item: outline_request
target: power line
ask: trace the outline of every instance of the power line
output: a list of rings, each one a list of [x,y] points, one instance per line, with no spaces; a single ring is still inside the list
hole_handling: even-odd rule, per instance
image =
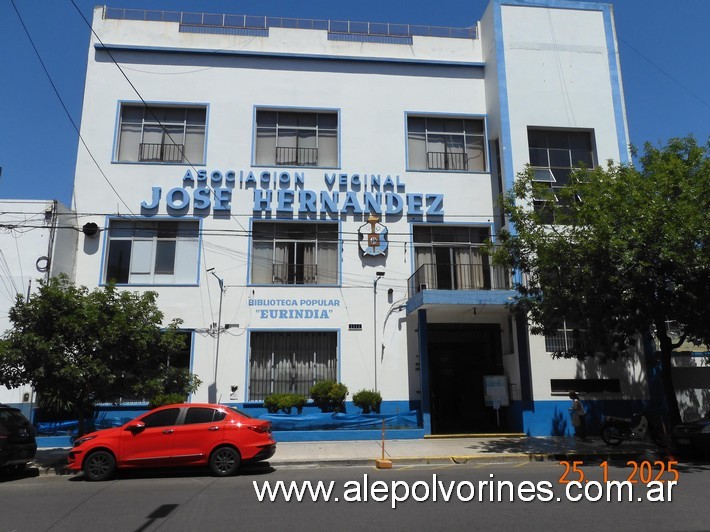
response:
[[[21,15],[18,10],[15,4],[15,0],[11,0],[12,6],[16,13],[25,33],[28,38],[36,56],[40,63],[44,72],[48,79],[64,111],[77,134],[81,142],[99,171],[110,187],[126,208],[133,214],[133,212],[114,187],[102,169],[83,138],[77,125],[72,117],[57,88],[28,30]]]
[[[686,92],[701,103],[710,108],[710,103],[699,96],[679,81],[672,75],[666,71],[641,52],[627,41],[621,38],[618,39],[631,49],[642,58]]]
[[[145,100],[141,94],[122,68],[118,63],[109,49],[94,30],[92,25],[87,19],[73,0],[70,0],[72,4],[92,33],[101,45],[103,50],[107,53],[113,63],[121,73],[135,93],[139,98],[147,110],[158,124],[162,130],[175,145],[178,146],[171,134],[158,118],[152,108]],[[184,148],[179,148],[182,157],[193,170],[198,171],[194,165],[188,158],[184,152]],[[215,191],[210,189],[215,198],[219,200]],[[234,218],[237,224],[242,226],[238,219]]]

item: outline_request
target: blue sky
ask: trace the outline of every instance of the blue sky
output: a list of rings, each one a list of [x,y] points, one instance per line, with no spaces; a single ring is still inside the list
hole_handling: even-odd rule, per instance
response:
[[[69,206],[79,136],[71,123],[80,124],[84,77],[88,53],[89,29],[70,0],[6,0],[0,3],[0,41],[2,81],[0,85],[0,199],[58,199]],[[619,45],[631,142],[639,147],[648,141],[657,145],[672,137],[693,134],[704,143],[710,134],[710,59],[708,55],[710,48],[710,0],[614,0],[613,4]],[[472,25],[481,18],[488,0],[360,0],[349,2],[338,0],[202,0],[117,0],[107,5],[114,7],[178,11],[280,16],[284,17],[405,23],[460,27]],[[90,21],[96,0],[73,0],[80,11]],[[24,23],[52,80],[48,79],[23,28]]]

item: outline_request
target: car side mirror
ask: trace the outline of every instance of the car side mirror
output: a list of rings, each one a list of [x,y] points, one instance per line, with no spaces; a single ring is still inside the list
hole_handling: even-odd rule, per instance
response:
[[[125,429],[134,433],[135,433],[139,432],[145,429],[145,424],[142,422],[136,422],[131,424]]]

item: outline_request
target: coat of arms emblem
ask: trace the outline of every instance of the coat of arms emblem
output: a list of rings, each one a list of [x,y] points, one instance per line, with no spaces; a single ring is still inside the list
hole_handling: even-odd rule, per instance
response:
[[[359,227],[359,236],[360,246],[364,254],[372,256],[384,255],[388,246],[387,235],[388,230],[385,225],[381,224],[377,216],[371,215],[368,219],[366,223]]]

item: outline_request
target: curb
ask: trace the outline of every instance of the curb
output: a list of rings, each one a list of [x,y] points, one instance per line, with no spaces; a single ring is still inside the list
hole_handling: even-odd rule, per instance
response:
[[[595,463],[606,461],[614,462],[649,459],[649,454],[654,454],[653,459],[664,459],[666,454],[645,450],[632,450],[617,452],[578,452],[570,451],[566,452],[528,453],[493,453],[465,455],[446,455],[398,457],[388,457],[395,466],[422,465],[443,465],[475,463],[484,464],[575,461]],[[336,467],[369,466],[375,467],[377,458],[336,458],[334,459],[289,459],[266,461],[271,467],[283,467],[296,466],[317,468],[322,467]],[[79,473],[68,469],[66,464],[59,463],[51,465],[44,465],[34,462],[28,463],[28,470],[38,470],[38,476],[71,476]]]

